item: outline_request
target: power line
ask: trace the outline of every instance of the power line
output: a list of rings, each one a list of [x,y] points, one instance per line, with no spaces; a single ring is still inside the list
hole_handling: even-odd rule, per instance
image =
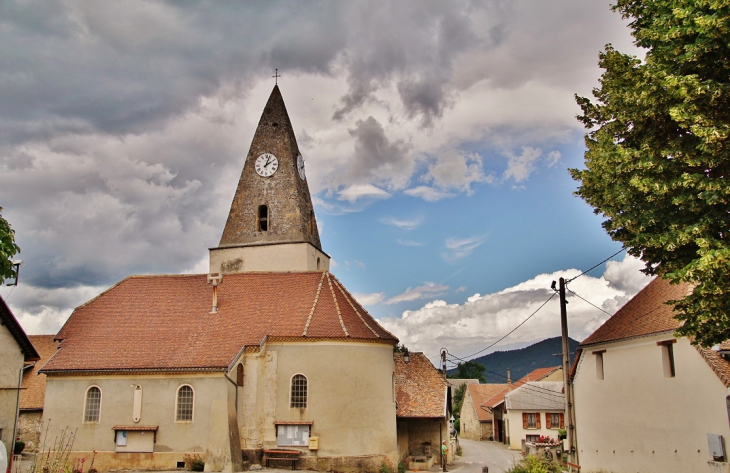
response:
[[[566,287],[567,290],[571,293],[590,305],[599,310],[605,313],[610,316],[614,316],[610,313],[600,307],[597,306],[591,302],[576,293],[570,289]]]
[[[499,339],[490,345],[470,355],[465,356],[465,358],[469,358],[474,356],[485,351],[499,343],[510,335],[518,329],[523,325],[548,303],[556,294],[552,294],[545,302],[538,307],[535,311],[519,324]],[[449,353],[454,357],[464,362],[468,361],[458,357]]]
[[[566,284],[586,274],[617,255],[626,250],[625,246],[623,248],[607,258],[585,271],[575,277],[565,281]]]

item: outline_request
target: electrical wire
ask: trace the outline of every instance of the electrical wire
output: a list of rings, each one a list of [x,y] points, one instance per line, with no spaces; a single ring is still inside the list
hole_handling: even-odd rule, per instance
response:
[[[567,290],[571,293],[590,305],[599,310],[605,313],[610,316],[614,315],[610,313],[600,307],[597,306],[581,296],[570,289],[566,287]]]
[[[586,274],[612,258],[623,252],[627,250],[624,246],[623,248],[607,258],[592,267],[587,270],[584,271],[580,274],[566,281],[566,284],[573,281],[578,278]]]
[[[556,294],[553,294],[531,314],[528,317],[502,337],[490,345],[470,355],[465,356],[465,358],[470,358],[489,349],[496,345],[502,341],[518,329],[523,325],[542,309]],[[454,357],[465,362],[468,361],[458,357]]]

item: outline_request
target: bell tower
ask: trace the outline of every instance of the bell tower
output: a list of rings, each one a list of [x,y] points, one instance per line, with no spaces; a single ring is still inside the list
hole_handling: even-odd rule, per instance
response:
[[[315,217],[305,173],[304,164],[280,90],[276,84],[271,94],[260,119],[249,150],[219,245],[210,249],[210,273],[232,273],[252,271],[308,271],[329,269],[329,256],[322,251]]]

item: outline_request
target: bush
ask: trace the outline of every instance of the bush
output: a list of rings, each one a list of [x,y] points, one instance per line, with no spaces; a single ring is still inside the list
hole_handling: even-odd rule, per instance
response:
[[[560,464],[554,460],[550,460],[536,456],[530,455],[519,462],[509,470],[506,473],[561,473],[562,469]]]
[[[457,456],[461,456],[463,455],[463,451],[461,446],[458,446],[456,450],[456,454]]]
[[[25,442],[19,440],[15,442],[14,451],[15,454],[19,454],[24,450],[25,446]]]
[[[407,465],[404,461],[400,461],[402,462],[399,462],[397,470],[398,470],[398,473],[405,473],[407,470]]]
[[[201,458],[199,454],[187,455],[186,453],[184,456],[185,468],[190,471],[200,472],[204,471],[204,462]]]
[[[458,432],[460,433],[460,419],[456,419],[454,423],[454,429]]]

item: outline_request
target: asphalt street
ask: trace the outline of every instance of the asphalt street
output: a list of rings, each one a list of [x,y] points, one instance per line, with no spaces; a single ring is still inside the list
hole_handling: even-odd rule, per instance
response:
[[[488,466],[488,473],[501,473],[505,472],[521,459],[521,452],[509,450],[504,444],[488,441],[476,441],[460,439],[460,443],[463,452],[463,456],[459,457],[447,468],[448,472],[455,473],[482,473],[484,466]],[[429,470],[432,472],[440,471],[440,468],[436,467]]]

